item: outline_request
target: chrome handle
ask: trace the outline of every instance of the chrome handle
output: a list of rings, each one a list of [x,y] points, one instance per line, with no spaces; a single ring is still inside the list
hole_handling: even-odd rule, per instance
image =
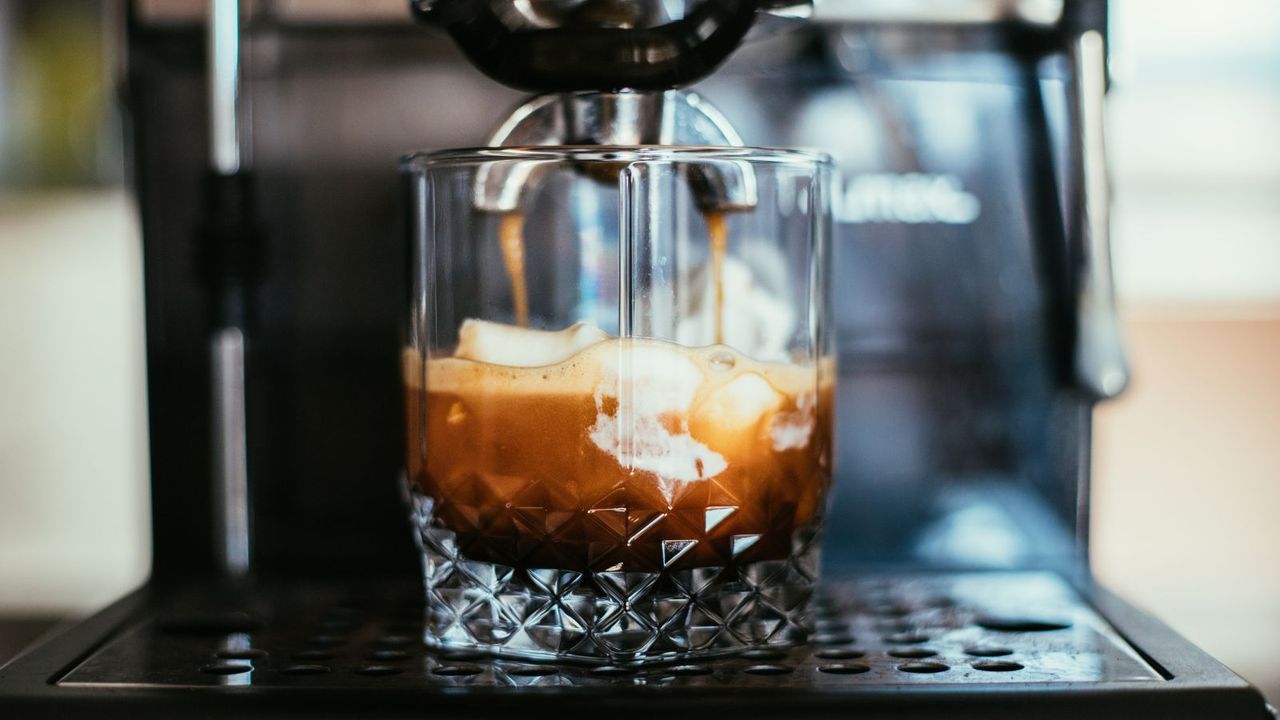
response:
[[[1076,341],[1074,351],[1074,375],[1078,386],[1098,399],[1109,399],[1117,396],[1127,387],[1130,375],[1115,297],[1110,246],[1110,190],[1104,138],[1104,105],[1106,89],[1106,51],[1101,33],[1091,30],[1080,35],[1073,45],[1075,121],[1079,145],[1079,159],[1076,169],[1079,210],[1079,261],[1076,287]]]

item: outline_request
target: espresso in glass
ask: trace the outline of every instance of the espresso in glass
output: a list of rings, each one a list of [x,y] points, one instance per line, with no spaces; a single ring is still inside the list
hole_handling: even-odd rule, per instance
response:
[[[455,357],[428,360],[425,375],[412,368],[417,356],[407,355],[411,378],[426,377],[425,389],[411,380],[407,388],[410,437],[425,437],[425,451],[410,454],[411,479],[424,494],[434,498],[438,520],[456,533],[459,550],[470,558],[519,567],[551,567],[578,570],[650,571],[784,558],[790,552],[792,534],[813,522],[828,482],[831,388],[814,386],[812,373],[788,364],[756,362],[722,344],[692,349],[663,341],[609,338],[585,325],[554,333],[572,352],[547,364],[519,367],[476,360],[469,348],[488,332],[512,341],[540,332],[468,322],[462,329],[463,344]]]
[[[421,210],[412,226],[416,277],[404,361],[408,480],[424,563],[428,644],[515,658],[635,663],[724,654],[801,640],[808,630],[808,602],[817,578],[819,532],[830,474],[834,374],[825,329],[826,160],[802,153],[715,148],[565,148],[415,156],[404,164]],[[455,190],[484,184],[486,163],[537,163],[547,190],[526,198],[527,208],[488,218],[472,204],[479,193]],[[748,172],[761,191],[756,205],[726,214],[697,207],[687,178],[694,167],[698,173]],[[618,184],[600,183],[612,170]]]

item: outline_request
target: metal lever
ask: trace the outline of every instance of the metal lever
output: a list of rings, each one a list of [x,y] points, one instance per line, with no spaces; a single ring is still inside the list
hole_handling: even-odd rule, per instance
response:
[[[1077,38],[1073,46],[1075,118],[1080,146],[1078,166],[1079,238],[1079,259],[1076,290],[1076,339],[1074,353],[1074,374],[1078,386],[1098,399],[1109,399],[1117,396],[1127,387],[1130,375],[1115,297],[1110,246],[1110,191],[1104,139],[1104,104],[1106,89],[1106,52],[1102,36],[1097,31],[1087,31]]]

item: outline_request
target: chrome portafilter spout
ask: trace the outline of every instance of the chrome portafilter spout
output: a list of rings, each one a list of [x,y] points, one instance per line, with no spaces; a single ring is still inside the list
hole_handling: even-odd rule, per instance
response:
[[[489,146],[542,146],[565,145],[631,146],[658,145],[742,145],[742,141],[726,117],[694,92],[677,90],[658,91],[585,91],[539,95],[517,108],[488,138]],[[699,167],[689,181],[700,209],[727,211],[748,209],[757,205],[756,182],[749,165],[726,160],[713,168]],[[474,198],[477,209],[501,214],[518,210],[522,198],[540,183],[543,169],[551,166],[532,160],[527,163],[506,163],[487,166],[477,176]],[[608,164],[594,164],[595,171],[605,170],[608,176],[617,177]]]
[[[741,140],[725,117],[696,94],[676,89],[701,79],[718,67],[751,32],[758,33],[789,25],[809,14],[810,0],[486,0],[411,0],[410,6],[419,20],[445,29],[479,70],[508,86],[544,93],[519,106],[488,139],[489,146],[609,145],[742,145]],[[756,206],[755,179],[747,165],[727,161],[688,179],[697,203],[704,210],[732,210]],[[535,160],[485,172],[476,182],[475,205],[492,212],[512,212],[542,177],[541,165]]]

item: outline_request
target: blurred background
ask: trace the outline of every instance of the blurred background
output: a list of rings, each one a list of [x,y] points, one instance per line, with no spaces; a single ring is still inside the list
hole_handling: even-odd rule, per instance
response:
[[[1102,581],[1163,619],[1265,690],[1273,701],[1280,699],[1280,660],[1273,641],[1280,637],[1280,414],[1280,3],[1270,0],[1170,4],[1161,0],[1113,0],[1109,144],[1115,189],[1114,255],[1135,380],[1123,399],[1100,407],[1096,420],[1093,561]],[[123,183],[121,124],[112,93],[114,17],[102,3],[66,2],[0,2],[0,616],[79,617],[118,597],[147,577],[149,539],[140,247],[134,211]]]

